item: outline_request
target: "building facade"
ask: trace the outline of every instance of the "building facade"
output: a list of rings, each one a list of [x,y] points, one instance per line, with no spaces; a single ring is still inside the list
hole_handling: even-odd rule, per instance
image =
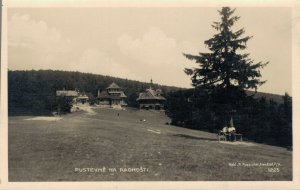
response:
[[[107,90],[100,91],[102,90],[98,90],[98,95],[97,97],[99,106],[100,105],[104,105],[112,107],[119,107],[126,106],[127,104],[125,100],[127,97],[122,89],[117,84],[113,82],[113,83],[109,85],[106,89]]]
[[[79,93],[78,94],[78,95],[75,100],[76,102],[76,104],[81,104],[85,105],[88,104],[92,104],[94,99],[94,97],[92,93],[81,92]]]
[[[57,90],[56,92],[56,96],[61,97],[67,97],[72,98],[72,101],[73,105],[84,104],[90,104],[91,100],[93,99],[93,95],[91,93],[79,92],[79,91],[75,89],[76,90]]]
[[[163,92],[159,89],[155,89],[157,90],[152,89],[151,85],[150,87],[143,92],[139,94],[139,96],[137,99],[137,100],[139,104],[140,109],[147,109],[145,110],[151,109],[160,110],[164,109],[164,104],[166,100],[161,94]],[[151,83],[152,85],[152,81],[151,79]]]
[[[76,104],[76,98],[78,97],[79,93],[76,89],[74,90],[68,90],[62,89],[64,90],[57,90],[56,92],[56,96],[59,97],[67,97],[72,99],[72,103],[73,105]]]

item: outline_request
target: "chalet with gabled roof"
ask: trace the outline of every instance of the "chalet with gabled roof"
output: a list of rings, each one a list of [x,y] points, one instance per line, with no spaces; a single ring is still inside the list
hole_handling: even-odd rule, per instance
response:
[[[119,87],[114,81],[113,83],[109,85],[106,89],[107,90],[100,91],[102,90],[98,90],[98,95],[97,97],[99,106],[100,105],[106,105],[112,107],[120,107],[125,106],[127,105],[125,100],[127,97],[121,87]]]
[[[91,93],[81,92],[75,89],[76,90],[57,90],[56,92],[56,96],[61,97],[68,97],[73,99],[73,103],[74,105],[81,104],[89,104],[94,97],[93,96]]]
[[[152,80],[151,78],[151,83],[150,87],[143,92],[140,93],[138,98],[137,99],[137,100],[139,104],[140,109],[154,109],[159,110],[164,109],[164,104],[166,100],[161,94],[163,92],[159,89],[155,89],[157,90],[152,89],[151,84],[152,86]]]
[[[76,99],[76,104],[79,103],[84,104],[88,102],[89,98],[86,94],[87,93],[79,93],[77,98]]]

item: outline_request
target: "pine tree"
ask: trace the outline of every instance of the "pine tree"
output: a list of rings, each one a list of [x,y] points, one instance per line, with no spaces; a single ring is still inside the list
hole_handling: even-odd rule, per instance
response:
[[[197,55],[184,54],[188,59],[196,61],[199,66],[198,68],[186,68],[184,72],[188,75],[191,75],[192,84],[195,88],[195,91],[205,91],[208,97],[209,97],[206,106],[210,108],[210,112],[215,116],[215,120],[218,121],[219,125],[227,125],[230,119],[236,111],[242,108],[243,103],[246,99],[247,96],[245,92],[246,89],[253,89],[257,90],[257,87],[265,83],[267,81],[261,81],[260,69],[267,65],[268,62],[264,63],[260,62],[256,63],[250,58],[248,53],[241,52],[247,48],[247,43],[253,36],[248,36],[242,37],[245,32],[243,28],[233,32],[233,26],[240,17],[232,15],[236,10],[228,7],[224,7],[218,11],[221,17],[221,22],[213,22],[212,27],[218,32],[212,37],[204,42],[210,51],[209,53],[200,53]],[[194,115],[196,118],[201,116]]]
[[[233,25],[241,18],[237,16],[232,16],[235,10],[228,7],[223,7],[219,12],[221,18],[221,22],[214,22],[211,26],[219,32],[210,39],[204,42],[210,51],[210,53],[200,53],[197,55],[184,54],[189,60],[194,60],[199,64],[199,68],[186,68],[185,73],[191,76],[193,86],[207,89],[222,88],[228,89],[232,87],[235,87],[241,90],[250,89],[255,89],[266,82],[259,79],[261,76],[259,69],[264,67],[267,63],[258,62],[255,65],[253,60],[249,58],[249,54],[239,52],[242,50],[246,49],[247,41],[253,37],[251,36],[241,37],[245,32],[243,28],[234,32],[232,30]]]

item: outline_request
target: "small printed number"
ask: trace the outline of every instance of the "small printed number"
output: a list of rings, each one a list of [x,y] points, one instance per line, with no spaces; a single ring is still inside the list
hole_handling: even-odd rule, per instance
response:
[[[268,172],[274,172],[272,173],[279,172],[280,172],[279,168],[268,168]]]

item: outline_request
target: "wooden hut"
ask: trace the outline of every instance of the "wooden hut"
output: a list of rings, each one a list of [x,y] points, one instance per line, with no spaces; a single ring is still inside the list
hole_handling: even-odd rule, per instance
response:
[[[164,109],[164,104],[166,100],[161,94],[161,90],[160,89],[154,90],[150,85],[150,88],[146,89],[145,92],[140,93],[138,98],[137,99],[137,100],[139,104],[140,109],[154,109],[159,110]]]
[[[97,97],[99,106],[100,105],[108,105],[112,107],[116,107],[125,106],[127,105],[125,101],[125,100],[127,97],[122,89],[117,84],[113,82],[113,83],[109,85],[106,89],[102,91],[98,90],[98,95]]]

